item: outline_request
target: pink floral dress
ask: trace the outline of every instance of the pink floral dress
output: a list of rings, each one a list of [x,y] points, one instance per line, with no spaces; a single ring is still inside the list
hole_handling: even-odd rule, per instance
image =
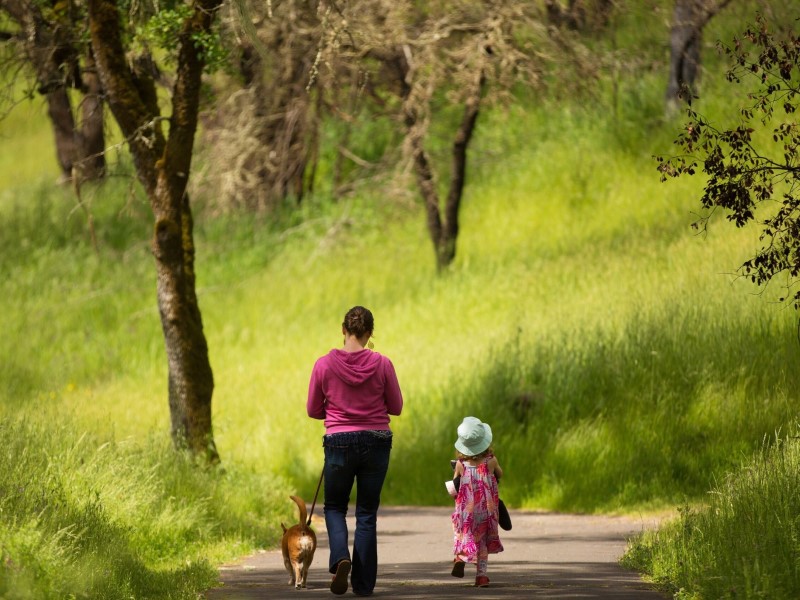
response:
[[[478,466],[472,467],[462,460],[464,472],[461,477],[460,486],[455,502],[455,510],[452,516],[454,535],[454,554],[457,559],[467,563],[476,563],[481,559],[485,560],[488,554],[503,552],[503,547],[498,534],[498,491],[496,478],[488,469],[488,461],[493,457],[489,455]]]

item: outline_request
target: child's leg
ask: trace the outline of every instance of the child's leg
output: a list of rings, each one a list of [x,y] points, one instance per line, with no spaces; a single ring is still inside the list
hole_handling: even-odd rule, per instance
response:
[[[486,576],[488,565],[487,527],[488,516],[484,511],[476,510],[473,513],[473,527],[472,531],[476,549],[475,559],[477,570],[476,577]]]
[[[488,555],[489,557],[488,549],[485,538],[482,537],[479,542],[476,560],[477,571],[476,575],[477,577],[486,576],[488,569]]]

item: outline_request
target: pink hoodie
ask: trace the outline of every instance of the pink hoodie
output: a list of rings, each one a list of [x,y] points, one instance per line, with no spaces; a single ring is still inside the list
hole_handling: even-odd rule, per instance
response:
[[[324,419],[327,434],[365,430],[389,430],[389,415],[400,415],[404,403],[394,367],[388,358],[376,352],[366,349],[356,352],[334,349],[317,360],[312,371],[308,392],[307,411],[310,418]]]

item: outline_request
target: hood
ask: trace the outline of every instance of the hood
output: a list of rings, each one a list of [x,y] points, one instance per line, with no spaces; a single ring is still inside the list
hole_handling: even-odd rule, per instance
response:
[[[332,372],[345,383],[349,385],[359,385],[371,377],[377,370],[380,364],[381,354],[367,349],[357,352],[347,352],[343,350],[333,349],[328,355],[330,359],[329,366]]]

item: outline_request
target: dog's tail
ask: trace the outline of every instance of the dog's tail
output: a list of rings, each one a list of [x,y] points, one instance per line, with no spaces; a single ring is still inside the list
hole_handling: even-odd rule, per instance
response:
[[[307,526],[307,510],[305,502],[300,497],[296,496],[289,496],[297,505],[299,509],[299,521],[304,530]]]

